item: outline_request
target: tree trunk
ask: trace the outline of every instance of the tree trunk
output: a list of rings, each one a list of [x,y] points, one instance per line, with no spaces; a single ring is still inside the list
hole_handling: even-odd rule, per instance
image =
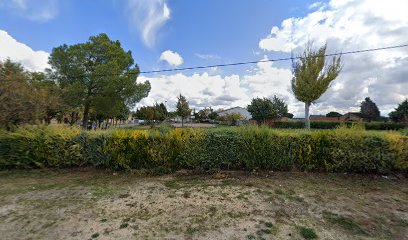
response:
[[[184,126],[184,118],[182,118],[182,129]]]
[[[83,129],[87,129],[87,126],[89,114],[90,107],[89,103],[86,103],[84,108],[83,121],[82,125]]]
[[[309,102],[305,102],[305,128],[308,130],[310,130],[310,117],[309,110],[311,103]]]

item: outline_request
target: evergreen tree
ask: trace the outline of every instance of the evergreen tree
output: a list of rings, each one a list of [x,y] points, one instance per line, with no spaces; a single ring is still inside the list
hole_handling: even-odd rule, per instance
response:
[[[71,108],[79,108],[83,109],[83,127],[86,128],[90,112],[92,108],[97,108],[98,112],[104,111],[109,112],[112,118],[123,111],[123,105],[130,107],[148,95],[150,88],[149,82],[141,83],[136,82],[139,72],[139,68],[134,63],[131,51],[125,51],[122,47],[119,41],[113,41],[105,34],[98,34],[100,35],[90,37],[89,41],[85,43],[81,43],[69,46],[65,44],[59,47],[54,48],[50,56],[49,62],[52,67],[52,74],[58,78],[58,82],[65,95],[64,99]]]
[[[408,101],[406,98],[406,100],[399,104],[397,108],[389,114],[390,117],[392,121],[399,122],[408,123]]]
[[[371,121],[374,121],[380,119],[380,112],[376,104],[368,97],[366,97],[364,101],[361,104],[360,108],[360,112],[363,116],[365,118]]]

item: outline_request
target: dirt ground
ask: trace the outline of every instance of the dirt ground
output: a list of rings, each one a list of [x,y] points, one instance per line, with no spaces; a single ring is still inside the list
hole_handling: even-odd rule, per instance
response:
[[[148,177],[133,173],[118,173],[90,170],[38,170],[34,171],[0,171],[0,239],[315,239],[408,239],[408,178],[388,179],[381,176],[370,176],[335,174],[297,173],[263,173],[257,175],[239,172],[229,172],[206,176],[191,176],[183,172],[176,174],[157,177]]]

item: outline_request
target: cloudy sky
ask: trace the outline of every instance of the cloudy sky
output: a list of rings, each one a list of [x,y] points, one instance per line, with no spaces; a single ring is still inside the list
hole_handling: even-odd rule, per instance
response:
[[[230,1],[224,0],[86,0],[0,0],[0,60],[8,58],[21,62],[27,69],[41,71],[47,68],[48,56],[52,48],[65,43],[72,44],[86,41],[90,36],[103,32],[107,33],[111,39],[120,40],[126,50],[132,50],[133,57],[143,71],[272,59],[290,56],[291,51],[300,53],[308,41],[313,41],[315,46],[328,42],[328,53],[340,52],[408,44],[408,0],[338,0],[322,1],[300,0],[293,1],[239,0]],[[276,94],[286,100],[292,113],[299,117],[303,116],[303,105],[294,98],[290,88],[291,71],[289,62],[270,62],[250,65],[166,73],[141,74],[140,81],[149,80],[153,86],[150,95],[138,105],[145,105],[167,101],[168,107],[174,108],[177,95],[181,93],[187,97],[191,106],[197,109],[210,106],[214,108],[245,107],[253,97],[270,97]],[[312,107],[311,114],[324,114],[330,111],[348,112],[358,110],[360,102],[368,96],[376,102],[384,116],[408,96],[408,48],[397,49],[343,56],[343,70],[331,87]]]

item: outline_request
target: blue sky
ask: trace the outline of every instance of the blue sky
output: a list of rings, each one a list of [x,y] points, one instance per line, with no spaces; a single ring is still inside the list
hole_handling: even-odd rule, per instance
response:
[[[328,42],[328,52],[335,52],[388,46],[407,43],[408,27],[407,0],[390,0],[386,2],[379,0],[331,0],[323,1],[303,0],[283,1],[261,0],[83,0],[0,0],[0,60],[7,58],[19,61],[30,70],[42,70],[47,67],[47,58],[53,47],[66,43],[73,44],[86,41],[89,36],[104,32],[112,39],[121,41],[124,48],[133,52],[133,57],[143,71],[266,59],[289,56],[290,51],[301,52],[306,42],[311,40],[317,45]],[[290,111],[301,117],[303,105],[293,97],[290,87],[291,72],[289,62],[218,68],[195,71],[142,75],[140,81],[149,80],[153,87],[148,98],[142,100],[139,106],[151,104],[157,101],[168,101],[170,106],[175,105],[176,97],[179,93],[186,95],[192,106],[199,109],[205,107],[226,108],[236,106],[246,106],[253,97],[270,97],[277,94],[288,102]],[[407,70],[408,54],[407,48],[393,51],[370,53],[344,57],[344,70],[327,93],[322,96],[312,108],[313,115],[334,110],[344,112],[357,110],[362,99],[369,95],[378,104],[384,116],[408,95]]]
[[[120,40],[125,49],[132,50],[135,60],[143,70],[170,67],[159,63],[157,60],[162,52],[169,49],[182,54],[186,66],[250,60],[255,59],[254,52],[259,51],[258,40],[268,34],[272,25],[279,25],[282,20],[289,17],[304,15],[311,1],[302,0],[292,1],[279,1],[259,0],[254,2],[246,0],[229,1],[225,0],[177,0],[169,1],[168,4],[171,8],[171,17],[157,33],[155,44],[151,46],[146,46],[135,27],[128,20],[125,1],[99,0],[91,1],[74,0],[70,1],[59,1],[56,15],[53,19],[45,21],[35,21],[25,18],[17,11],[10,11],[10,7],[0,9],[0,28],[6,31],[16,39],[28,45],[35,50],[44,50],[51,53],[52,48],[65,43],[72,44],[85,41],[92,35],[104,32],[108,34],[111,38]],[[206,59],[199,58],[196,54],[210,58]]]

